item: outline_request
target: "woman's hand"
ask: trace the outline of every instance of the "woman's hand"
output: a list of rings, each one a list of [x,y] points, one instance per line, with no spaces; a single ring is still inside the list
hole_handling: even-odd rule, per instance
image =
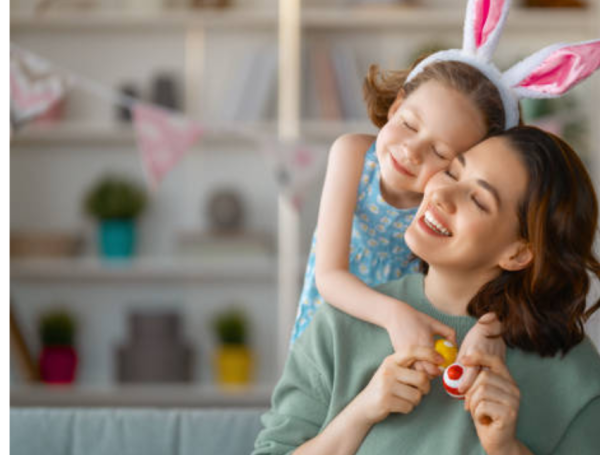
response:
[[[465,409],[471,413],[480,442],[488,455],[519,453],[521,445],[516,439],[516,425],[520,401],[520,391],[506,366],[503,358],[479,352],[475,352],[469,356],[463,357],[462,361],[465,366],[479,367],[483,368],[465,396]]]
[[[431,348],[422,346],[405,347],[401,350],[385,358],[364,390],[356,397],[355,404],[370,426],[383,420],[391,413],[399,413],[408,414],[419,404],[423,395],[429,393],[430,387],[430,380],[425,372],[415,370],[411,368],[416,361],[429,362],[436,365],[443,363],[443,357]]]
[[[464,357],[469,356],[477,352],[481,352],[490,356],[498,357],[504,361],[506,354],[506,347],[505,343],[501,337],[488,338],[492,336],[500,334],[502,330],[501,324],[494,313],[487,313],[480,318],[467,334],[461,346],[457,357],[457,361],[466,367],[464,377],[459,391],[464,393],[468,390],[474,382],[479,372],[479,368],[475,367],[467,367],[463,362]]]
[[[416,310],[407,304],[403,302],[388,298],[390,301],[385,303],[390,307],[390,311],[386,318],[385,327],[390,337],[393,348],[396,352],[400,352],[408,346],[414,345],[419,346],[434,346],[434,339],[436,335],[440,336],[456,344],[456,337],[454,329],[450,328],[439,321],[427,315]],[[414,369],[427,373],[430,379],[441,374],[440,366],[424,360],[417,360],[414,365]]]

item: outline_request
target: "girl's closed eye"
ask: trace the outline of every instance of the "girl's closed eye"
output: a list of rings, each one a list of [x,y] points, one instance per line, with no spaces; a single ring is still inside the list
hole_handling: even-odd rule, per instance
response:
[[[447,160],[449,159],[445,156],[446,155],[442,153],[434,146],[431,147],[431,148],[434,154],[439,158],[443,160]]]
[[[404,127],[410,130],[410,131],[417,132],[417,129],[406,121],[407,120],[403,120],[402,122]]]

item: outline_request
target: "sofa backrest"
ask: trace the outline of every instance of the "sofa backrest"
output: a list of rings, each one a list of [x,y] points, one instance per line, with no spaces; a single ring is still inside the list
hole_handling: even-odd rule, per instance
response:
[[[124,408],[106,409],[72,408],[10,408],[10,455],[114,455],[235,455],[248,454],[252,451],[254,441],[261,427],[260,418],[265,409],[209,409],[201,410],[179,409],[128,409]]]

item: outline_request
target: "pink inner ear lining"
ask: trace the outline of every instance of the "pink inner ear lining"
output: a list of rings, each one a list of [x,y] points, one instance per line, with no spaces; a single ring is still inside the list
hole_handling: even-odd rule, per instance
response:
[[[475,7],[474,30],[476,47],[479,48],[485,44],[498,25],[501,17],[505,0],[494,1],[490,0],[480,0]]]
[[[545,59],[540,66],[536,69],[517,86],[552,95],[562,95],[573,86],[589,76],[600,67],[600,41],[598,42],[590,43],[577,46],[569,46],[558,50]]]

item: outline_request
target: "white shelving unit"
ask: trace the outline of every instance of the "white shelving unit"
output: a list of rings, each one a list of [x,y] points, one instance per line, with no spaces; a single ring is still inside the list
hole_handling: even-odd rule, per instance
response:
[[[279,44],[279,101],[277,123],[245,124],[230,128],[223,134],[218,127],[208,132],[195,149],[205,151],[249,144],[254,140],[248,131],[266,134],[278,133],[281,140],[290,141],[300,138],[329,144],[336,137],[345,132],[375,132],[375,127],[364,122],[301,120],[301,44],[316,37],[359,34],[396,37],[414,33],[461,36],[464,6],[434,9],[414,7],[379,8],[310,6],[302,8],[299,0],[279,0],[279,9],[252,9],[230,8],[222,10],[170,11],[139,13],[118,11],[58,12],[39,17],[28,13],[11,14],[11,35],[57,37],[89,34],[156,36],[172,32],[186,36],[183,54],[188,57],[185,65],[186,95],[194,100],[187,113],[197,114],[198,89],[193,82],[209,73],[204,61],[204,46],[209,33],[269,33]],[[221,263],[167,259],[141,259],[118,268],[110,267],[96,260],[16,261],[11,262],[11,280],[16,283],[55,284],[76,280],[97,285],[116,283],[201,283],[243,279],[278,285],[279,294],[277,327],[272,327],[271,345],[277,345],[278,369],[285,358],[290,326],[294,317],[299,289],[298,277],[303,269],[299,245],[299,214],[282,198],[278,203],[279,256],[277,261],[265,259]],[[61,389],[14,385],[11,389],[12,405],[140,405],[173,406],[267,405],[273,384],[267,380],[251,388],[227,393],[206,384],[165,386],[78,386]],[[134,150],[135,137],[131,127],[91,123],[61,124],[51,128],[32,128],[20,132],[12,139],[11,157],[35,154],[53,156],[77,147],[80,156],[94,154],[101,147]],[[581,10],[512,8],[505,34],[527,38],[522,42],[548,35],[549,41],[596,38],[600,36],[600,7],[593,5],[589,9]],[[600,105],[600,82],[596,76],[588,103],[595,109]],[[591,144],[600,144],[600,127],[597,114],[590,122]],[[595,159],[593,173],[600,177],[600,160]]]

